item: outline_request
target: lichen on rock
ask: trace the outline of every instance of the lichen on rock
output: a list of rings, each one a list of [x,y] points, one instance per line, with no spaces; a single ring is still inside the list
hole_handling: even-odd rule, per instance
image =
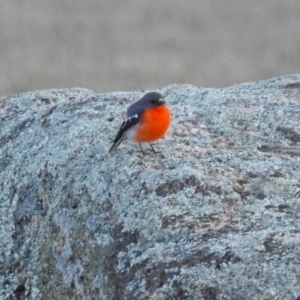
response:
[[[300,124],[300,74],[220,89],[202,88],[186,85],[172,85],[160,89],[172,112],[172,122],[168,134],[154,145],[160,153],[152,153],[149,148],[143,157],[138,145],[124,142],[113,155],[107,153],[127,107],[141,96],[143,92],[99,94],[83,89],[37,91],[0,98],[0,299],[295,299],[300,296],[299,274],[300,240],[299,224],[300,210],[299,198],[300,192]]]

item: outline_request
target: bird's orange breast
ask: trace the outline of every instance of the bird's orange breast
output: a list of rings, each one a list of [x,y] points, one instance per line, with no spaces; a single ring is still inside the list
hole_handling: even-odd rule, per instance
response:
[[[140,121],[140,125],[138,127],[134,138],[136,142],[152,142],[161,138],[162,138],[168,129],[171,119],[170,112],[167,106],[158,106],[160,107],[150,108],[145,111],[141,117]]]

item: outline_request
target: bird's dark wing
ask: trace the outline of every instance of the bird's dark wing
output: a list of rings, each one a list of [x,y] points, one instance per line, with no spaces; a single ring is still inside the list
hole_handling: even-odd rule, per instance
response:
[[[133,126],[137,124],[139,121],[139,115],[137,114],[135,114],[131,116],[127,116],[124,120],[115,139],[114,142],[115,143],[123,134],[125,132]]]
[[[125,132],[133,126],[137,124],[138,124],[142,111],[136,111],[136,113],[131,115],[127,115],[122,124],[120,128],[118,133],[115,138],[112,146],[109,150],[109,152],[111,152],[117,149],[117,148],[121,143],[121,142],[127,138],[124,136],[124,132]]]

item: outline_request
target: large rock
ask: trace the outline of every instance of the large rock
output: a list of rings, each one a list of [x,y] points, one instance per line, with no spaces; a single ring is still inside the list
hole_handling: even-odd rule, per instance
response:
[[[128,105],[142,96],[142,92],[97,95],[88,90],[80,89],[36,91],[0,99],[0,202],[1,206],[0,267],[0,299],[295,299],[300,296],[300,104],[300,74],[260,82],[250,83],[223,89],[213,89],[176,85],[160,89],[172,111],[172,125],[165,138],[154,144],[159,153],[154,155],[146,145],[148,155],[142,156],[138,145],[124,142],[112,156],[107,153]]]

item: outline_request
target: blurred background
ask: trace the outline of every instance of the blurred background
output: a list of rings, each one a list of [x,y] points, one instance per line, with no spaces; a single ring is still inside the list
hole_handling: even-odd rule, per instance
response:
[[[0,11],[0,96],[39,89],[78,87],[89,88],[98,93],[113,91],[123,91],[152,89],[175,83],[186,83],[198,86],[215,87],[224,87],[247,81],[254,81],[299,72],[300,55],[300,0],[263,0],[244,1],[238,0],[217,1],[213,0],[164,0],[160,1],[142,0],[112,0],[108,1],[90,0],[53,0],[49,1],[31,0],[1,0]]]

